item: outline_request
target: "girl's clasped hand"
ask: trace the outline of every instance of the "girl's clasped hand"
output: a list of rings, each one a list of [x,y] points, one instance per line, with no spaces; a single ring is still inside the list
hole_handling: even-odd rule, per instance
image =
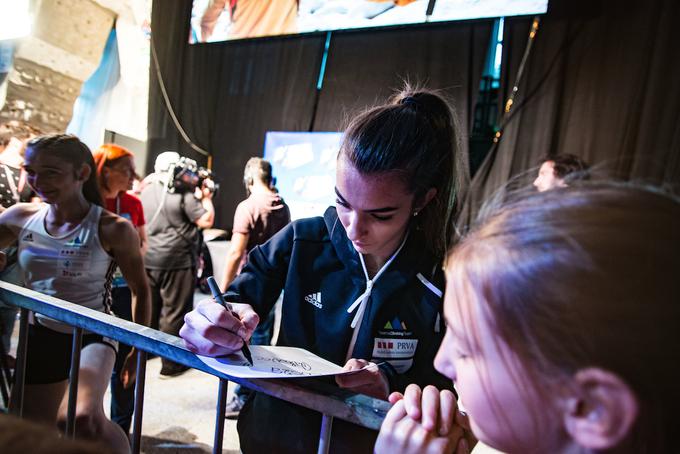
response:
[[[449,390],[439,390],[433,386],[427,386],[421,390],[419,386],[411,383],[403,393],[392,393],[388,399],[393,406],[385,418],[374,450],[378,453],[396,452],[405,453],[445,453],[468,454],[476,442],[471,433],[467,416],[458,409],[455,395]]]

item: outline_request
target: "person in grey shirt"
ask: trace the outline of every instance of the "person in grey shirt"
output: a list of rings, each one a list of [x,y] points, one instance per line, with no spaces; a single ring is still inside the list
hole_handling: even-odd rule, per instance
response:
[[[183,323],[184,315],[192,309],[194,284],[196,273],[199,228],[211,228],[214,222],[214,209],[212,201],[212,192],[206,188],[199,188],[195,191],[188,190],[171,192],[169,188],[172,181],[174,168],[179,161],[179,155],[174,152],[165,152],[158,156],[155,163],[155,172],[146,178],[140,196],[147,222],[148,247],[144,260],[152,297],[152,326],[168,334],[177,335]],[[187,367],[163,358],[160,374],[166,377],[176,376],[186,371]]]

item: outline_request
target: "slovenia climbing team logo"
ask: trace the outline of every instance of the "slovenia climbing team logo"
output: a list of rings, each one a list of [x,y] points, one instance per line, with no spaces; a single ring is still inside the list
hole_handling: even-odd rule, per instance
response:
[[[412,336],[413,334],[408,328],[407,324],[401,319],[397,315],[391,319],[385,322],[378,331],[379,336],[396,337],[403,338]]]
[[[405,323],[401,321],[397,316],[393,320],[389,321],[387,321],[383,328],[384,330],[403,331],[407,331],[407,328]]]

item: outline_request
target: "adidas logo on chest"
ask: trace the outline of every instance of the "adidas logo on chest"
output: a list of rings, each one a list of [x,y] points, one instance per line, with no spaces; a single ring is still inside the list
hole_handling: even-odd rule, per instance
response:
[[[320,309],[324,307],[323,306],[321,300],[321,292],[317,292],[306,296],[304,298],[305,301],[311,304]]]

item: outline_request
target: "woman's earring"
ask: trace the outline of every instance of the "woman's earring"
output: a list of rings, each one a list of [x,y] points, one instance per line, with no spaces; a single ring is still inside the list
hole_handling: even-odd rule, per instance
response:
[[[417,217],[418,215],[418,211],[414,211],[413,213],[413,217]]]

